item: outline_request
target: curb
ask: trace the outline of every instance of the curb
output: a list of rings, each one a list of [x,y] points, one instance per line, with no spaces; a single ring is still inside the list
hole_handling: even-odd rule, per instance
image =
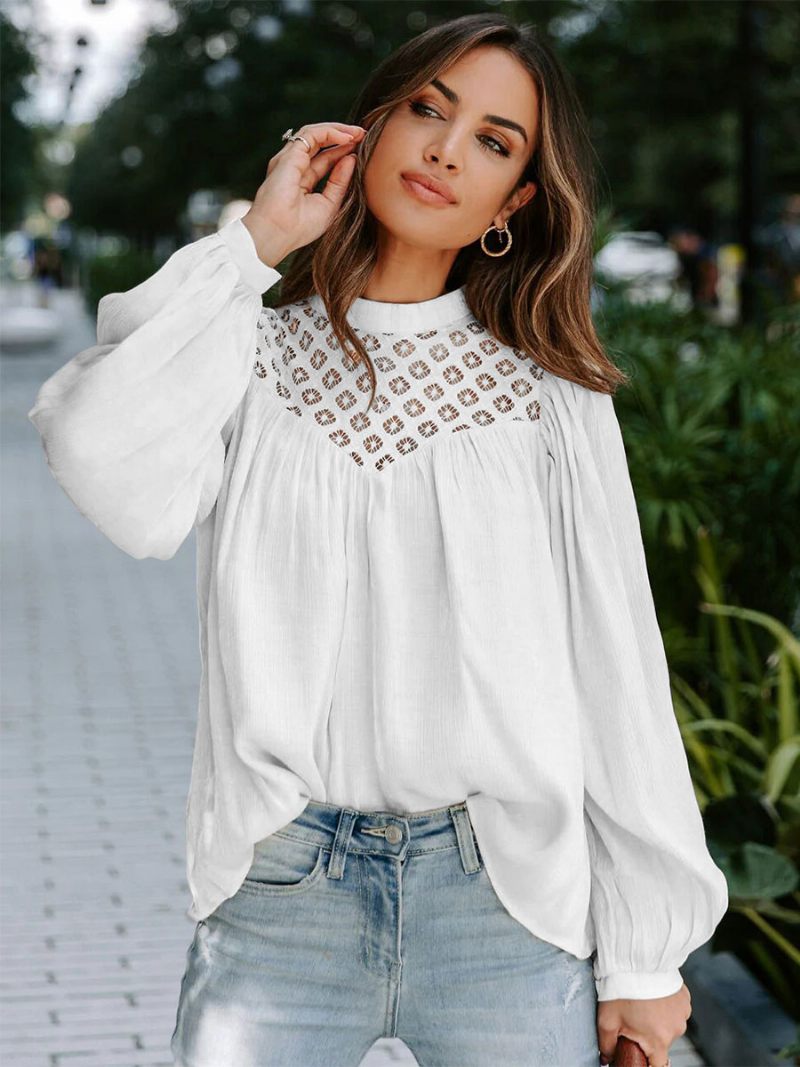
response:
[[[778,1058],[777,1052],[797,1037],[797,1024],[735,956],[729,952],[712,953],[707,943],[693,952],[680,968],[692,999],[692,1013],[687,1025],[687,1035],[711,1067],[790,1067],[797,1062],[790,1057]]]

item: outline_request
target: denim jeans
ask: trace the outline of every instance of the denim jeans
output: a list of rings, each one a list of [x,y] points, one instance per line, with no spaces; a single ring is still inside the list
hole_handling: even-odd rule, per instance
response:
[[[171,1047],[176,1067],[356,1067],[378,1037],[399,1037],[423,1067],[597,1067],[596,993],[591,964],[534,935],[505,910],[487,875],[465,802],[417,813],[367,812],[311,800],[298,817],[256,845],[253,863],[240,889],[196,925],[182,982]]]

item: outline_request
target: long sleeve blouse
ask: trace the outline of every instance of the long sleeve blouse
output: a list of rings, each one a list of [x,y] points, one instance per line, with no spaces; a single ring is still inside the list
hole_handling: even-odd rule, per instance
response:
[[[195,528],[201,671],[197,725],[186,813],[188,917],[200,921],[238,890],[252,862],[255,843],[298,816],[310,798],[352,808],[408,813],[466,800],[489,878],[503,907],[533,934],[593,963],[598,999],[666,997],[681,988],[680,964],[710,937],[728,907],[727,881],[709,853],[671,698],[666,659],[649,582],[635,500],[612,398],[542,370],[528,354],[499,343],[471,313],[463,287],[423,302],[400,304],[357,298],[347,316],[370,352],[379,382],[369,411],[370,378],[337,343],[320,296],[263,308],[262,296],[281,276],[261,261],[240,219],[177,250],[148,280],[99,301],[96,344],[75,356],[42,384],[28,416],[41,436],[48,467],[77,509],[126,554],[168,561]]]

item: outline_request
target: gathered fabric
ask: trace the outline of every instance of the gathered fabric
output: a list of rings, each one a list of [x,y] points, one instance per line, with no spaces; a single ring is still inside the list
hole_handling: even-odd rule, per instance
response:
[[[530,354],[500,343],[472,315],[462,288],[409,305],[358,298],[347,313],[374,363],[379,385],[371,408],[369,374],[340,347],[318,294],[278,307],[263,307],[261,296],[282,277],[259,259],[247,228],[238,219],[176,251],[148,280],[126,292],[106,295],[98,307],[97,342],[43,382],[30,413],[52,473],[79,511],[133,558],[170,559],[195,527],[202,673],[187,814],[188,916],[199,922],[237,892],[252,864],[256,844],[297,817],[310,799],[365,811],[416,812],[466,801],[491,884],[511,915],[538,936],[582,958],[593,955],[598,999],[665,997],[683,985],[679,967],[713,932],[728,907],[727,881],[710,856],[672,703],[666,658],[649,582],[637,510],[613,399],[542,370]]]

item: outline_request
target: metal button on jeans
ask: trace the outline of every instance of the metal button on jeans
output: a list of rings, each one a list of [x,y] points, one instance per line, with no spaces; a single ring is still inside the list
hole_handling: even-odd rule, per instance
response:
[[[390,843],[395,844],[399,843],[403,837],[402,829],[397,824],[391,824],[387,826],[385,834],[386,838]]]

